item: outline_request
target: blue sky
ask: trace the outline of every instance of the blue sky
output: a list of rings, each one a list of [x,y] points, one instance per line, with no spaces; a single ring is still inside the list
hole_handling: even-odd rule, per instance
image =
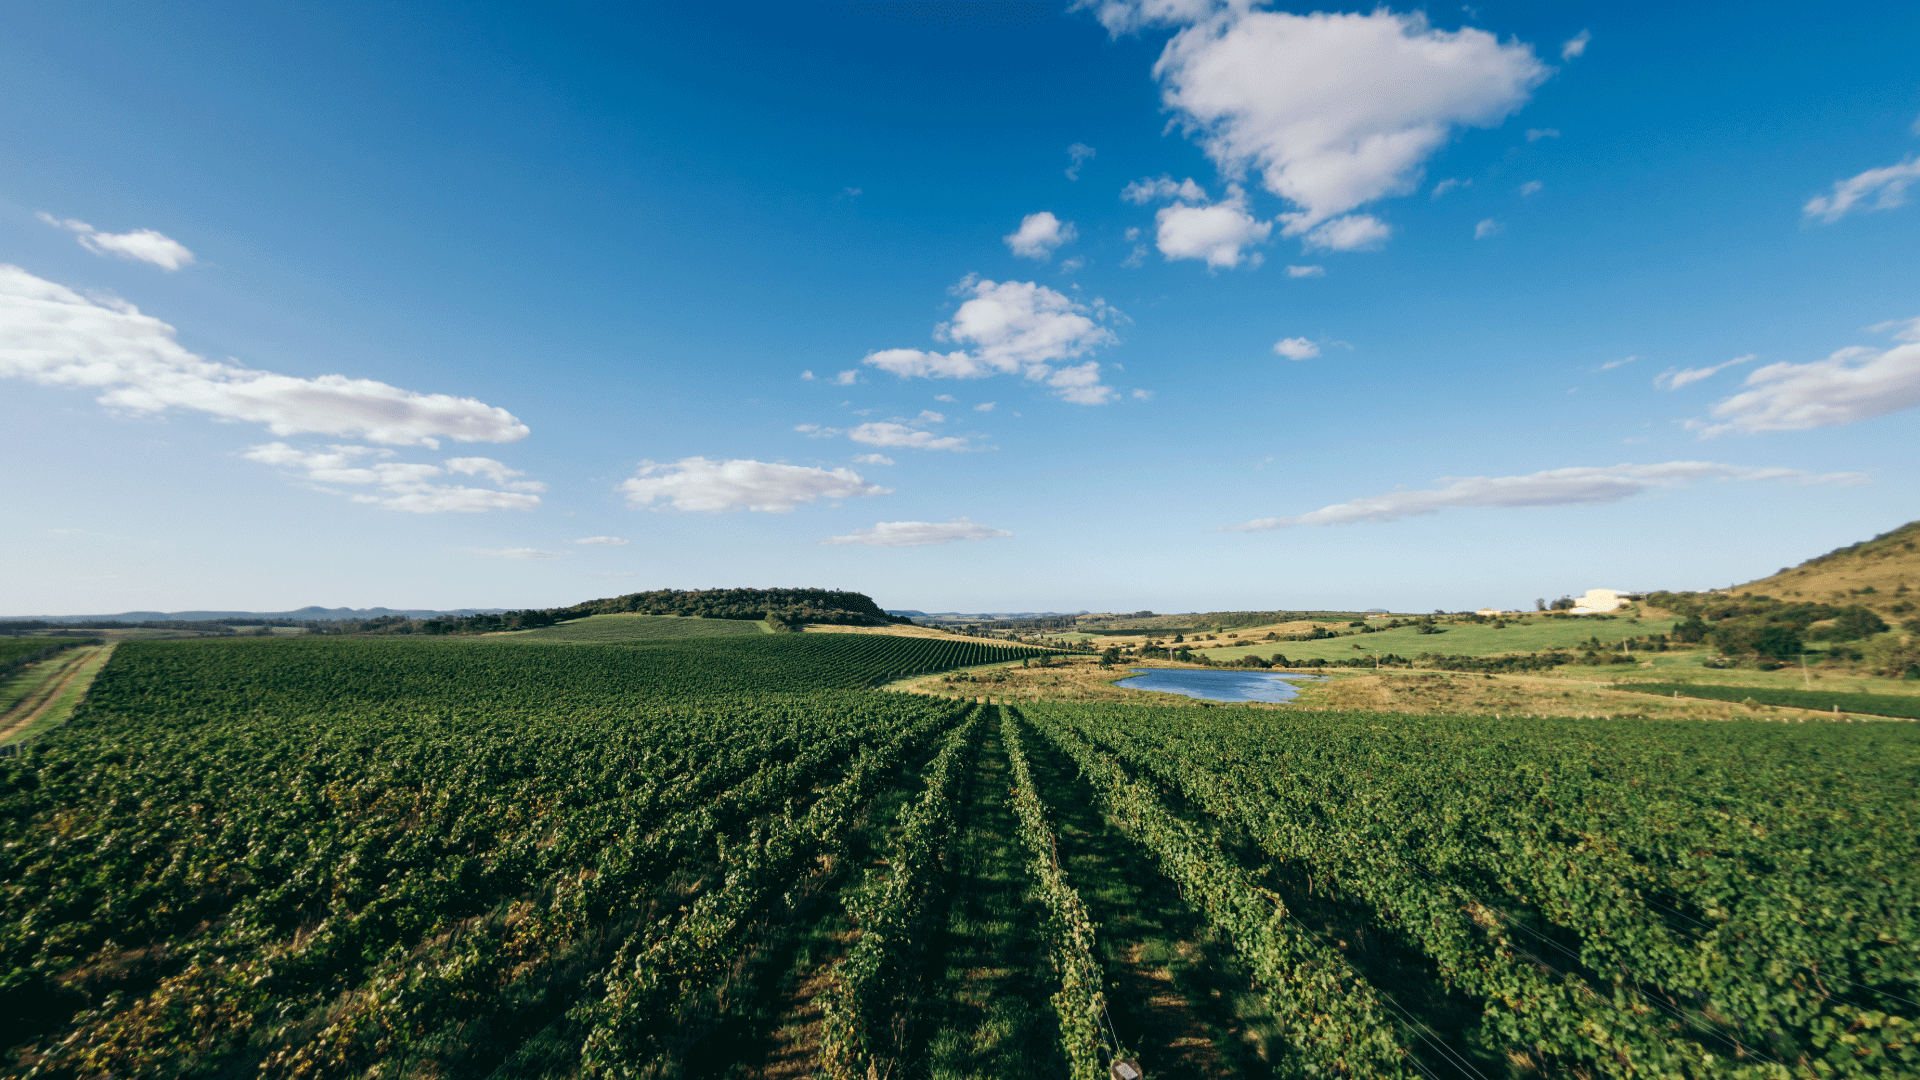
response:
[[[1909,55],[1920,21],[1912,5],[1714,8],[1498,4],[1420,11],[1110,1],[1098,4],[584,5],[14,5],[0,61],[0,451],[6,459],[0,614],[325,606],[544,606],[646,588],[823,584],[926,610],[1480,606],[1612,588],[1724,587],[1915,518],[1920,386],[1920,89]]]

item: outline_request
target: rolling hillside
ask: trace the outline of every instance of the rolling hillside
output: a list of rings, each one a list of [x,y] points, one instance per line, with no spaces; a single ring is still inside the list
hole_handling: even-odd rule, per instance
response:
[[[1861,604],[1884,616],[1901,621],[1909,617],[1920,599],[1920,521],[1914,521],[1866,541],[1844,547],[1734,589],[1735,595],[1752,593],[1781,599]]]

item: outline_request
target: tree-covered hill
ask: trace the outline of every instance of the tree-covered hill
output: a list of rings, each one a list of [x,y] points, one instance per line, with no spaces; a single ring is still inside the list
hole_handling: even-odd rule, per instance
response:
[[[886,614],[868,595],[849,591],[805,588],[741,589],[657,590],[583,602],[558,613],[563,619],[598,614],[630,613],[723,619],[766,620],[790,626],[813,622],[840,625],[882,625],[911,620]]]

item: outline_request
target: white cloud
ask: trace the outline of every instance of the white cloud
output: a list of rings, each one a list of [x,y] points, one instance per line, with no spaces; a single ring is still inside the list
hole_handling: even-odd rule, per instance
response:
[[[195,262],[194,254],[183,245],[155,230],[141,229],[121,234],[112,234],[96,230],[84,222],[72,219],[57,219],[43,211],[36,216],[45,223],[77,233],[79,242],[91,252],[150,263],[170,272]]]
[[[1273,345],[1272,350],[1275,354],[1296,361],[1317,357],[1322,354],[1319,345],[1303,337],[1293,337],[1280,340]]]
[[[1092,159],[1096,156],[1096,150],[1090,146],[1077,142],[1067,147],[1067,153],[1070,159],[1070,166],[1065,170],[1065,174],[1069,180],[1077,181],[1080,170],[1085,162]]]
[[[520,548],[494,549],[476,549],[479,553],[504,558],[524,560],[546,560],[566,558],[572,553],[565,552],[554,552],[531,548]]]
[[[1144,389],[1136,389],[1132,391],[1132,397],[1138,400],[1150,400],[1153,396],[1152,392]]]
[[[1358,251],[1377,250],[1391,235],[1391,227],[1374,216],[1366,214],[1350,214],[1324,222],[1306,234],[1302,246],[1308,250]]]
[[[1244,259],[1256,267],[1262,260],[1262,255],[1244,253],[1242,249],[1265,242],[1271,234],[1273,223],[1258,221],[1249,213],[1244,192],[1233,186],[1226,200],[1212,205],[1198,206],[1179,203],[1160,209],[1156,215],[1157,230],[1156,245],[1167,260],[1202,259],[1212,269],[1238,267]]]
[[[808,423],[795,426],[793,430],[810,438],[828,438],[836,436],[842,433],[841,429],[820,426],[815,424]]]
[[[857,455],[852,459],[857,463],[872,465],[882,465],[891,466],[896,463],[893,459],[878,453]]]
[[[1055,249],[1074,240],[1077,234],[1072,222],[1062,222],[1048,210],[1024,216],[1018,230],[1002,238],[1015,256],[1046,261]]]
[[[178,345],[174,328],[122,301],[90,299],[11,265],[0,265],[0,377],[21,378],[44,385],[101,388],[100,404],[136,412],[159,412],[171,407],[199,410],[223,419],[262,424],[279,437],[305,433],[361,438],[380,443],[437,447],[439,437],[464,441],[508,442],[524,438],[530,430],[508,412],[473,399],[406,391],[377,381],[333,375],[302,379],[209,360]]]
[[[1727,368],[1747,363],[1757,358],[1755,354],[1748,354],[1710,367],[1686,369],[1670,369],[1655,377],[1654,383],[1657,387],[1668,390],[1677,390],[1691,383],[1703,380]]]
[[[1098,403],[1099,395],[1086,389],[1087,371],[1098,372],[1098,363],[1090,361],[1059,371],[1052,365],[1079,358],[1100,347],[1118,342],[1115,334],[1101,323],[1126,317],[1097,298],[1090,305],[1078,303],[1059,292],[1031,282],[996,282],[968,277],[955,290],[968,297],[951,320],[936,327],[935,338],[972,348],[943,353],[911,349],[882,350],[869,354],[862,362],[902,377],[977,378],[1006,373],[1023,373],[1027,379],[1056,387],[1065,399],[1079,403]]]
[[[842,385],[840,386],[852,385],[858,382],[858,371],[854,369],[850,369],[839,372],[832,381],[834,385]]]
[[[1865,171],[1847,180],[1835,182],[1831,196],[1816,196],[1803,206],[1803,216],[1831,224],[1858,207],[1870,211],[1892,209],[1904,205],[1906,189],[1920,178],[1920,157],[1910,157],[1899,164]],[[1870,205],[1860,205],[1870,196],[1876,196]]]
[[[867,445],[886,447],[901,447],[917,449],[964,451],[973,449],[966,438],[954,436],[942,437],[898,423],[888,422],[860,424],[849,432],[849,439]]]
[[[1889,334],[1895,341],[1906,342],[1920,342],[1920,318],[1902,320],[1891,320],[1874,325],[1868,328],[1870,332]]]
[[[961,517],[945,523],[913,522],[883,522],[870,529],[857,530],[851,535],[834,537],[821,541],[821,545],[849,545],[887,547],[931,546],[965,540],[979,540],[1012,536],[1011,532],[973,523],[969,518]]]
[[[1164,174],[1158,178],[1144,178],[1130,183],[1121,191],[1121,198],[1136,205],[1145,205],[1151,202],[1175,200],[1204,205],[1209,199],[1204,189],[1189,177],[1177,184],[1172,181],[1169,175]],[[1126,238],[1131,240],[1138,236],[1138,231],[1130,229]]]
[[[1520,188],[1519,192],[1522,197],[1527,197],[1537,193],[1544,188],[1543,182],[1536,180],[1525,182]]]
[[[671,464],[642,461],[637,474],[619,485],[631,506],[638,508],[662,501],[681,511],[720,512],[738,509],[783,514],[822,498],[835,499],[891,494],[891,489],[865,482],[859,475],[845,468],[832,470],[740,459],[721,461],[692,456]]]
[[[1459,127],[1495,127],[1526,103],[1533,89],[1551,73],[1526,44],[1505,43],[1481,29],[1435,30],[1421,13],[1315,14],[1262,11],[1238,3],[1219,8],[1173,36],[1154,67],[1165,100],[1229,179],[1257,170],[1265,188],[1298,208],[1282,217],[1285,235],[1304,235],[1323,223],[1371,202],[1412,192],[1427,159],[1445,145]]]
[[[1562,60],[1571,60],[1582,56],[1591,40],[1591,34],[1589,30],[1583,29],[1580,33],[1563,43],[1561,50]]]
[[[1119,263],[1124,268],[1138,268],[1144,264],[1148,250],[1145,245],[1136,245],[1128,256]]]
[[[596,536],[576,539],[569,542],[578,545],[617,546],[627,546],[630,542],[624,538],[609,536]]]
[[[1612,369],[1635,362],[1638,358],[1637,356],[1630,356],[1625,358],[1606,362],[1599,367],[1603,371]]]
[[[934,400],[943,402],[952,403],[957,402],[957,398],[950,394],[940,394],[935,396]]]
[[[1561,132],[1554,128],[1535,128],[1526,130],[1525,135],[1528,142],[1533,142],[1548,138],[1561,138]]]
[[[1325,267],[1318,265],[1288,265],[1286,269],[1288,276],[1292,278],[1321,277],[1325,275]]]
[[[1493,218],[1486,218],[1478,222],[1475,227],[1474,238],[1477,240],[1499,234],[1504,227]]]
[[[988,401],[974,406],[974,411],[981,412],[992,412],[996,406],[996,402]]]
[[[923,410],[919,415],[914,422],[918,424],[932,424],[943,423],[947,420],[943,414],[930,410]]]
[[[1060,274],[1071,274],[1085,267],[1088,261],[1082,256],[1074,256],[1063,261],[1060,267]]]
[[[1138,240],[1141,234],[1141,230],[1137,227],[1131,227],[1125,230],[1124,239],[1130,243]]]
[[[509,479],[523,474],[489,458],[453,458],[440,465],[394,461],[395,450],[338,444],[323,451],[303,451],[280,441],[250,448],[241,455],[251,461],[300,472],[304,481],[322,491],[332,491],[323,484],[378,487],[380,494],[351,494],[351,501],[392,510],[417,513],[478,512],[500,509],[530,510],[542,502],[536,493],[546,490],[543,483]],[[469,475],[485,474],[506,491],[430,482],[451,472]]]
[[[1699,480],[1740,481],[1776,480],[1803,483],[1834,483],[1849,485],[1867,482],[1864,474],[1852,473],[1817,475],[1790,468],[1758,468],[1708,462],[1680,461],[1649,465],[1622,464],[1609,467],[1574,467],[1506,477],[1441,477],[1438,488],[1420,491],[1400,490],[1332,505],[1302,515],[1260,519],[1229,527],[1225,531],[1262,531],[1306,525],[1331,525],[1390,521],[1457,508],[1500,508],[1606,504],[1616,502],[1652,489],[1678,487]]]
[[[1471,186],[1471,179],[1448,178],[1438,182],[1432,190],[1430,198],[1436,200],[1449,191],[1457,187]]]
[[[1075,0],[1068,10],[1092,10],[1100,23],[1115,37],[1157,25],[1182,25],[1198,21],[1215,13],[1222,5],[1216,0]]]
[[[1745,381],[1749,389],[1714,405],[1710,412],[1720,423],[1690,422],[1705,438],[1733,431],[1748,433],[1801,430],[1848,424],[1920,406],[1920,320],[1881,324],[1875,330],[1893,330],[1897,345],[1883,351],[1859,345],[1838,350],[1824,360],[1804,364],[1776,363],[1754,370]]]
[[[800,378],[805,381],[813,381],[815,378],[814,372],[810,370],[803,370]]]

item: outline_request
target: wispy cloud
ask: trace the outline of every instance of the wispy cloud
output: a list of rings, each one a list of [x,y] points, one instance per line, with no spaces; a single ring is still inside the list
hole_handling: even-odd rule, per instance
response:
[[[1650,465],[1623,464],[1607,467],[1574,467],[1506,477],[1441,477],[1438,488],[1418,491],[1399,490],[1331,505],[1301,515],[1264,518],[1226,527],[1225,531],[1264,531],[1301,526],[1386,522],[1461,508],[1483,509],[1603,504],[1616,502],[1653,489],[1677,487],[1699,480],[1855,484],[1867,482],[1867,477],[1858,473],[1814,474],[1791,468],[1758,468],[1709,462],[1677,461]]]
[[[882,447],[933,450],[965,451],[975,449],[964,436],[938,436],[931,432],[892,422],[860,424],[848,433],[850,440],[867,445]]]
[[[1478,240],[1499,234],[1503,230],[1503,226],[1493,218],[1487,218],[1478,222],[1475,227],[1474,238]]]
[[[507,411],[470,398],[415,393],[372,380],[333,375],[302,379],[211,360],[188,351],[175,340],[176,329],[120,300],[94,300],[11,265],[0,265],[0,377],[20,378],[44,385],[98,388],[100,404],[132,412],[153,413],[176,407],[201,411],[226,420],[261,424],[275,435],[320,434],[388,444],[437,446],[441,437],[466,442],[510,442],[526,437],[530,430]]]
[[[887,547],[931,546],[966,540],[980,540],[1012,536],[1011,532],[973,523],[969,518],[962,517],[943,523],[915,522],[911,521],[878,523],[873,528],[858,530],[849,535],[832,537],[819,542],[823,545],[845,545]]]
[[[59,219],[40,211],[36,216],[47,224],[76,233],[80,244],[97,254],[110,255],[151,264],[171,272],[195,262],[195,255],[182,244],[155,230],[141,229],[119,234],[107,233],[75,219]]]
[[[1610,370],[1635,362],[1638,358],[1637,356],[1629,356],[1625,358],[1606,362],[1601,365],[1599,370],[1603,371]]]
[[[742,509],[755,512],[786,513],[816,500],[874,496],[892,493],[890,489],[866,482],[856,473],[845,468],[831,470],[742,459],[720,461],[692,456],[670,464],[642,461],[636,475],[618,485],[631,506],[661,508],[656,502],[682,511],[715,513]]]
[[[529,510],[540,504],[546,484],[515,479],[524,474],[490,458],[465,457],[448,459],[441,464],[400,462],[391,449],[336,444],[320,451],[301,450],[280,441],[248,448],[242,455],[246,459],[296,473],[306,485],[335,494],[330,485],[376,488],[379,494],[353,493],[350,501],[396,511],[419,513],[476,512],[504,509]],[[498,485],[491,489],[436,482],[447,474],[482,475]]]
[[[1802,430],[1849,424],[1920,406],[1920,320],[1902,321],[1877,325],[1874,330],[1889,332],[1899,344],[1884,350],[1860,345],[1841,349],[1822,360],[1803,364],[1775,363],[1756,369],[1744,380],[1749,389],[1715,404],[1710,411],[1716,422],[1693,421],[1688,424],[1708,438],[1730,432],[1755,433]]]
[[[1706,379],[1725,369],[1750,362],[1757,358],[1757,354],[1747,354],[1713,366],[1702,368],[1678,369],[1669,369],[1655,377],[1654,384],[1661,389],[1676,390],[1692,383]]]
[[[1803,206],[1803,215],[1808,219],[1831,224],[1856,209],[1872,211],[1893,209],[1905,205],[1907,188],[1920,178],[1920,156],[1914,156],[1892,166],[1868,170],[1848,179],[1836,182],[1830,195],[1815,196]]]
[[[1534,128],[1526,130],[1525,135],[1528,142],[1534,142],[1544,139],[1561,137],[1561,132],[1556,128]]]
[[[1325,276],[1325,267],[1318,265],[1288,265],[1286,269],[1288,276],[1292,278],[1321,277]]]
[[[1592,37],[1589,30],[1583,29],[1580,33],[1563,43],[1561,50],[1561,56],[1563,60],[1571,60],[1581,57],[1587,49]]]
[[[572,540],[571,543],[578,545],[616,546],[627,546],[630,542],[624,538],[609,536],[594,536]]]
[[[1070,159],[1070,164],[1065,171],[1066,177],[1072,181],[1077,181],[1081,168],[1085,162],[1093,159],[1097,153],[1094,148],[1083,143],[1076,142],[1068,147],[1066,151]]]

